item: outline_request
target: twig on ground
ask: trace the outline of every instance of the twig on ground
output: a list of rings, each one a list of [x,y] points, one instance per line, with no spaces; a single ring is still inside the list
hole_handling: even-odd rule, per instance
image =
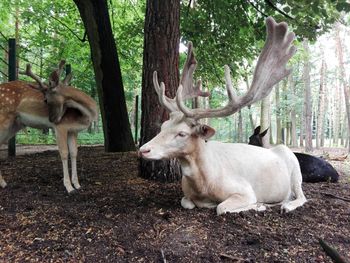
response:
[[[330,197],[341,200],[348,202],[350,202],[350,199],[348,198],[336,196],[336,195],[329,193],[322,192],[321,194],[325,196]]]
[[[244,262],[244,259],[239,257],[233,256],[223,253],[221,253],[220,256],[221,258],[225,258],[230,259],[236,262]]]
[[[163,263],[167,263],[163,249],[161,249],[161,253],[163,261]]]
[[[348,261],[341,256],[336,249],[332,247],[323,240],[321,239],[319,239],[319,243],[325,252],[333,261],[333,262],[338,263],[349,263],[349,261]]]

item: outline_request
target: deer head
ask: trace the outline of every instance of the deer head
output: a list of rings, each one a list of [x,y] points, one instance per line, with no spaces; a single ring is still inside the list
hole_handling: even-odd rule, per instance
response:
[[[57,69],[52,72],[49,77],[48,84],[43,83],[41,79],[36,75],[32,72],[30,63],[26,65],[26,71],[19,73],[29,76],[37,82],[38,86],[31,86],[34,88],[38,89],[43,92],[45,98],[45,102],[47,103],[49,111],[49,118],[50,122],[54,123],[58,123],[61,119],[64,114],[66,109],[64,104],[65,100],[64,96],[62,94],[64,89],[68,86],[72,76],[70,72],[61,83],[60,76],[63,70],[65,63],[63,59],[59,64]]]
[[[196,148],[194,141],[200,138],[205,140],[214,135],[215,130],[209,126],[200,124],[199,120],[203,118],[222,117],[228,116],[236,112],[242,108],[250,105],[266,97],[271,91],[274,85],[290,74],[291,70],[286,68],[286,64],[295,53],[296,49],[292,44],[295,36],[293,32],[288,32],[288,25],[284,22],[280,23],[276,23],[274,19],[270,17],[266,19],[267,31],[267,39],[258,60],[255,70],[252,83],[247,93],[242,96],[237,96],[233,88],[230,73],[229,67],[225,65],[225,74],[226,86],[228,97],[228,102],[225,107],[217,109],[191,109],[186,106],[184,102],[187,99],[202,96],[208,96],[209,94],[201,91],[201,82],[199,81],[194,86],[193,75],[197,63],[195,59],[191,42],[189,43],[187,59],[181,77],[181,81],[174,99],[168,98],[165,94],[165,86],[163,82],[159,84],[156,71],[153,75],[153,82],[161,104],[169,111],[171,112],[169,120],[163,123],[160,134],[139,149],[142,157],[150,159],[159,159],[176,157],[188,154]]]
[[[267,134],[268,128],[264,131],[261,133],[260,134],[261,127],[259,126],[255,128],[254,131],[253,136],[252,134],[249,138],[249,142],[248,144],[256,146],[258,146],[262,147],[263,145],[262,138]]]

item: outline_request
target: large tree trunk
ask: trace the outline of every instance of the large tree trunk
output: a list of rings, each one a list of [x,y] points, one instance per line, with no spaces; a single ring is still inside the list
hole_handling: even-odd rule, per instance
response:
[[[135,150],[135,147],[130,127],[126,105],[123,84],[117,50],[112,31],[106,0],[73,0],[78,8],[85,27],[90,45],[92,61],[94,68],[96,82],[99,98],[102,117],[106,151],[111,152],[126,151]]]
[[[304,39],[303,44],[304,49],[307,55],[304,61],[304,67],[303,76],[305,88],[304,106],[305,130],[305,148],[306,152],[308,152],[312,151],[312,125],[311,121],[312,119],[312,106],[311,95],[310,74],[310,66],[309,55],[310,53],[307,39]]]
[[[158,98],[153,85],[153,72],[157,70],[159,80],[165,83],[166,91],[166,95],[170,97],[174,97],[179,83],[179,47],[180,35],[179,28],[180,0],[168,1],[147,0],[144,34],[144,52],[143,63],[142,96],[141,140],[140,144],[143,145],[153,138],[160,130],[160,124],[168,119],[168,113],[159,103]],[[140,167],[140,175],[145,178],[149,178],[169,181],[180,178],[180,168],[175,160],[167,161],[151,161],[141,160]]]
[[[343,52],[342,41],[341,43],[340,32],[340,24],[338,23],[336,27],[336,41],[338,60],[339,66],[341,79],[340,80],[343,87],[345,103],[347,115],[348,132],[348,136],[350,133],[350,101],[349,86],[347,80],[344,64]],[[350,143],[349,146],[348,150],[350,153]]]
[[[324,126],[323,122],[324,122],[325,102],[325,95],[324,82],[325,76],[326,70],[325,72],[326,67],[324,57],[322,59],[322,63],[320,73],[320,78],[319,97],[318,108],[317,121],[316,142],[316,148],[319,149],[321,145],[321,137],[324,130],[323,131]]]

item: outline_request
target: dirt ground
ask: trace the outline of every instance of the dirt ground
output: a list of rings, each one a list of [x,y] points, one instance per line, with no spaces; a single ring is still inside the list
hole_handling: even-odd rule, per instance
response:
[[[78,171],[82,189],[76,195],[68,195],[63,187],[61,163],[57,151],[47,151],[39,153],[21,155],[14,159],[0,159],[0,165],[4,177],[8,183],[8,187],[0,190],[0,262],[331,262],[319,246],[317,239],[321,238],[336,248],[345,257],[350,258],[350,161],[331,162],[342,176],[340,182],[335,184],[328,183],[304,184],[303,188],[309,201],[301,208],[288,214],[280,214],[279,207],[271,208],[264,212],[247,212],[217,216],[214,209],[202,209],[186,210],[181,207],[180,202],[182,195],[180,183],[161,183],[137,178],[138,161],[135,153],[106,154],[101,147],[80,147],[78,162]],[[333,196],[345,198],[349,201],[341,200]]]

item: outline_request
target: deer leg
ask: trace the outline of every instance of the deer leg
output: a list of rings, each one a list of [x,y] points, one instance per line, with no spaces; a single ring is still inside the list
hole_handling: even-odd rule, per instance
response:
[[[242,194],[238,193],[232,195],[227,199],[221,203],[217,206],[217,214],[220,215],[228,212],[231,213],[236,213],[252,209],[259,211],[262,211],[266,209],[266,207],[262,205],[256,203],[257,201],[255,196],[254,193],[246,193]]]
[[[3,188],[5,188],[7,185],[6,181],[4,180],[2,176],[2,175],[0,170],[0,186]]]
[[[307,201],[302,190],[302,175],[300,170],[299,167],[295,168],[292,174],[291,183],[292,192],[295,197],[295,200],[289,200],[289,198],[283,202],[282,206],[281,207],[281,212],[289,212],[303,205]]]
[[[187,197],[183,197],[181,200],[181,206],[186,209],[191,209],[195,208],[195,204],[188,198]]]
[[[68,147],[67,138],[68,134],[66,129],[57,129],[56,127],[56,138],[59,151],[62,163],[63,169],[63,182],[66,189],[68,193],[72,193],[75,190],[72,185],[71,182],[69,175],[68,166]]]
[[[68,135],[68,144],[70,157],[71,161],[72,175],[72,182],[75,189],[80,189],[81,187],[78,180],[77,172],[77,168],[76,161],[78,149],[77,144],[77,134],[73,132],[69,132]]]
[[[10,114],[6,116],[0,114],[0,145],[4,144],[5,143],[11,138],[21,129],[24,127],[16,118],[14,114]],[[3,177],[2,178],[1,169],[0,171],[0,187],[4,188],[8,185],[7,184]]]

